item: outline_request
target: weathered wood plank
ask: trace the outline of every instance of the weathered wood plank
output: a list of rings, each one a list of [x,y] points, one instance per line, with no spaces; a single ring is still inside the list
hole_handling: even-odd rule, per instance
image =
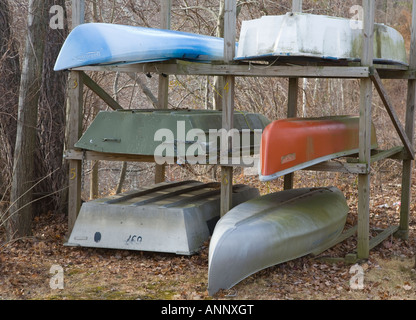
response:
[[[159,74],[158,97],[159,109],[168,109],[169,93],[169,76],[165,74]],[[172,0],[161,0],[161,29],[170,29],[171,25],[171,14]],[[160,183],[165,181],[165,165],[156,164],[155,169],[155,183]]]
[[[301,170],[317,171],[338,172],[342,173],[361,174],[367,174],[370,172],[370,168],[367,164],[359,163],[348,163],[336,161],[327,161],[320,163],[307,168]]]
[[[376,236],[370,239],[369,244],[370,251],[372,249],[382,242],[399,229],[399,226],[397,225],[395,226],[391,226],[384,230]]]
[[[224,24],[224,55],[225,63],[231,63],[235,55],[236,29],[236,0],[225,1]],[[231,130],[234,126],[233,122],[234,106],[235,82],[235,77],[232,75],[224,75],[224,82],[225,86],[223,91],[222,108],[222,125],[225,130]],[[229,167],[221,166],[221,196],[220,215],[223,216],[232,208],[232,198],[233,176],[233,167]],[[227,149],[221,148],[223,150],[229,150],[231,143],[226,141],[222,143],[227,143]]]
[[[381,79],[398,79],[415,80],[416,78],[416,72],[414,71],[393,71],[376,68],[378,72]]]
[[[110,72],[130,72],[158,74],[164,74],[212,76],[223,76],[227,75],[251,77],[281,77],[288,78],[292,77],[313,78],[345,78],[349,79],[360,78],[365,78],[369,76],[369,68],[365,66],[348,67],[336,66],[270,66],[251,64],[231,64],[233,65],[200,63],[176,60],[175,62],[163,63],[152,63],[111,66],[90,66],[75,68],[72,70]]]
[[[90,200],[95,199],[97,199],[99,194],[99,174],[98,176],[99,170],[99,161],[92,161],[91,164],[92,168],[91,169],[90,188]]]
[[[100,160],[107,161],[118,161],[139,162],[154,162],[154,156],[136,155],[120,154],[108,153],[104,153],[93,151],[84,151],[71,149],[64,152],[64,158],[68,160],[75,160],[96,161]]]
[[[402,146],[397,146],[390,149],[384,150],[379,150],[377,149],[371,150],[371,158],[370,162],[373,163],[387,158],[403,160],[405,158],[403,155],[404,151],[404,147]],[[346,157],[348,163],[359,163],[359,159],[355,157],[354,159],[355,155],[350,155],[352,156]]]
[[[299,80],[298,78],[289,78],[288,97],[287,117],[289,118],[296,117],[297,113],[298,98]],[[284,176],[284,190],[292,189],[293,187],[294,173],[290,173],[290,174]],[[294,7],[296,4],[296,10],[300,10],[298,6],[300,5],[295,0],[293,3]],[[301,2],[300,4],[301,7]]]
[[[111,109],[116,110],[121,110],[123,109],[117,101],[116,101],[102,88],[92,79],[86,74],[83,72],[79,72],[82,77],[83,83],[101,98]]]
[[[288,96],[287,117],[290,118],[297,116],[298,96],[299,86],[299,78],[289,78]],[[294,177],[294,173],[290,173],[284,176],[284,190],[293,189]],[[302,0],[292,0],[292,12],[302,12]]]
[[[175,64],[162,64],[160,66],[153,66],[150,64],[141,68],[145,73],[149,72],[153,73],[158,72],[170,73],[171,72],[183,75],[225,75],[263,77],[283,77],[288,78],[292,77],[313,78],[364,78],[369,76],[369,69],[365,67],[340,67],[292,66],[269,66],[250,64],[245,64],[241,65],[235,64],[230,65],[208,64],[179,61]]]
[[[97,151],[78,150],[71,149],[65,151],[64,156],[65,160],[75,160],[96,161],[100,160],[107,161],[118,161],[141,162],[155,162],[154,157],[155,156],[121,154],[107,153],[95,152]],[[369,172],[369,169],[367,165],[358,163],[347,163],[336,161],[326,161],[301,170],[308,171],[321,171],[334,172],[358,174],[364,174]],[[240,167],[245,168],[252,167],[252,165],[244,164],[249,162],[248,160],[244,161],[241,158],[238,162],[233,158],[229,157],[221,165],[224,167]],[[217,158],[218,163],[225,158]],[[237,162],[241,164],[234,164]]]
[[[292,3],[292,12],[302,12],[302,2],[304,1],[300,0],[293,0]]]
[[[370,165],[371,151],[371,120],[372,98],[372,82],[370,78],[360,79],[360,126],[359,157],[360,163]],[[366,259],[369,255],[369,209],[370,187],[370,174],[358,174],[358,219],[357,242],[357,255],[359,259]],[[374,15],[375,17],[375,2],[372,0],[363,0],[364,15],[363,28],[363,48],[361,60],[361,64],[364,66],[372,67],[373,61]]]
[[[72,29],[73,29],[77,26],[84,23],[85,17],[85,0],[72,0]]]
[[[68,84],[68,102],[69,106],[67,124],[68,128],[67,133],[68,147],[72,148],[81,135],[82,131],[83,105],[83,82],[81,73],[73,70],[70,74]],[[70,234],[72,230],[79,212],[81,204],[81,189],[82,167],[82,161],[78,160],[69,160],[68,203],[68,233]],[[72,28],[74,28],[78,25],[84,23],[85,4],[85,0],[72,0]]]
[[[381,151],[371,156],[371,163],[374,163],[381,160],[392,157],[393,156],[403,152],[404,148],[405,147],[399,146],[398,146],[390,149]]]
[[[387,228],[374,237],[369,240],[369,248],[370,250],[377,246],[398,230],[400,226],[394,225],[396,226],[391,226]],[[335,245],[354,235],[358,229],[358,226],[354,226],[347,230],[331,243],[328,245],[317,249],[311,254],[314,256],[318,255]],[[353,264],[358,260],[363,259],[358,256],[357,249],[355,251],[346,255],[344,259],[340,258],[333,258],[335,262],[345,261],[343,262]]]
[[[158,96],[159,108],[164,109],[168,109],[168,103],[169,81],[169,77],[167,74],[161,73],[159,77]],[[160,15],[161,23],[160,25],[161,29],[171,29],[171,14],[172,0],[160,0],[161,6],[161,11]]]

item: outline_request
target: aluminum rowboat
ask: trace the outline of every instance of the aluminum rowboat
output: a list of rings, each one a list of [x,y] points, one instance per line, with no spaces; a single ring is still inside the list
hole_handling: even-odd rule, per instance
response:
[[[286,15],[272,16],[264,16],[258,19],[243,21],[240,36],[236,60],[250,60],[291,59],[295,57],[330,60],[336,62],[336,60],[360,61],[362,52],[362,21],[329,16],[300,13],[287,13]],[[374,63],[407,65],[407,56],[403,37],[397,30],[382,24],[375,24],[374,41]]]
[[[108,153],[156,156],[164,151],[185,161],[186,155],[195,154],[188,151],[193,149],[200,156],[199,163],[209,161],[217,161],[217,154],[220,150],[221,144],[213,133],[221,131],[222,125],[222,111],[210,110],[196,110],[148,109],[126,110],[100,111],[75,146],[80,149]],[[239,111],[235,111],[234,116],[234,127],[243,138],[245,132],[250,134],[250,143],[244,143],[243,139],[235,139],[238,150],[242,152],[244,148],[253,149],[257,154],[260,147],[261,132],[271,121],[261,114]],[[220,135],[219,140],[227,138]],[[207,158],[213,154],[213,159]]]
[[[345,116],[335,116],[333,117],[309,118],[294,118],[277,120],[268,125],[265,129],[262,135],[262,139],[260,148],[259,177],[261,181],[269,181],[298,170],[303,169],[321,162],[340,157],[353,154],[358,153],[359,149],[359,117]],[[371,140],[372,149],[377,147],[377,139],[374,125],[372,125]]]
[[[220,182],[206,183],[191,180],[189,181],[165,182],[86,202],[82,206],[66,246],[77,246],[99,248],[146,251],[174,253],[184,255],[190,255],[198,252],[211,235],[220,216]],[[258,189],[246,185],[238,184],[233,186],[233,206],[259,196]]]
[[[210,295],[213,295],[221,289],[228,289],[254,273],[271,266],[304,256],[335,239],[339,236],[345,225],[347,214],[349,209],[344,196],[340,190],[334,187],[326,188],[307,188],[288,190],[259,197],[243,203],[235,207],[220,219],[215,228],[210,242],[209,251],[208,290]]]
[[[78,26],[70,33],[61,49],[54,68],[55,71],[85,66],[153,62],[174,59],[181,59],[193,61],[206,62],[216,60],[223,60],[224,42],[222,38],[177,31],[131,26],[101,23],[86,23]]]

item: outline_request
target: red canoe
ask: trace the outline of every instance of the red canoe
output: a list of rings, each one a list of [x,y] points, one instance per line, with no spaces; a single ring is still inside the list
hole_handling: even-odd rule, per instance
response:
[[[266,127],[262,135],[260,155],[260,180],[265,181],[272,180],[287,174],[313,165],[318,163],[339,157],[357,153],[359,148],[359,118],[348,116],[336,116],[334,117],[310,118],[295,118],[278,120],[273,122]],[[371,140],[372,148],[377,148],[377,142],[374,125],[372,125]]]

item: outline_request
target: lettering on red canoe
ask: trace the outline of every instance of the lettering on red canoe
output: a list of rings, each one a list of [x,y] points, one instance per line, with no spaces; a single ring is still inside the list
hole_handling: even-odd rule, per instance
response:
[[[296,160],[296,153],[290,153],[292,154],[288,154],[281,157],[281,164],[283,164]]]

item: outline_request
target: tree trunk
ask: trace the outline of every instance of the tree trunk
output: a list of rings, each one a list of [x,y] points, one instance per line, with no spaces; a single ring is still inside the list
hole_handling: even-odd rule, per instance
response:
[[[63,29],[47,28],[43,64],[42,82],[39,102],[38,137],[38,154],[36,158],[40,160],[35,162],[35,182],[47,176],[49,176],[34,188],[34,192],[40,195],[51,194],[51,196],[45,198],[35,203],[35,211],[40,213],[50,211],[61,211],[67,207],[65,194],[67,190],[60,192],[68,182],[68,169],[62,158],[64,148],[66,115],[66,90],[67,74],[63,72],[54,72],[53,67],[68,32],[68,28],[65,23]],[[63,8],[65,14],[65,0],[45,0],[47,10],[54,5],[58,5]]]
[[[7,234],[9,239],[17,238],[31,235],[32,217],[32,193],[34,173],[34,162],[36,150],[36,130],[38,111],[38,105],[42,74],[42,68],[46,29],[48,27],[47,18],[48,15],[47,4],[44,0],[30,0],[26,41],[19,94],[17,134],[15,147],[14,160],[14,170],[12,182],[11,197],[12,206],[10,212],[11,217],[8,221],[7,230]]]
[[[9,9],[8,1],[2,0],[0,2],[0,94],[0,138],[2,146],[0,152],[0,165],[2,169],[0,176],[0,195],[5,193],[7,188],[11,182],[13,166],[13,157],[16,138],[17,118],[18,92],[20,77],[20,73],[19,56],[11,30],[11,15]]]

